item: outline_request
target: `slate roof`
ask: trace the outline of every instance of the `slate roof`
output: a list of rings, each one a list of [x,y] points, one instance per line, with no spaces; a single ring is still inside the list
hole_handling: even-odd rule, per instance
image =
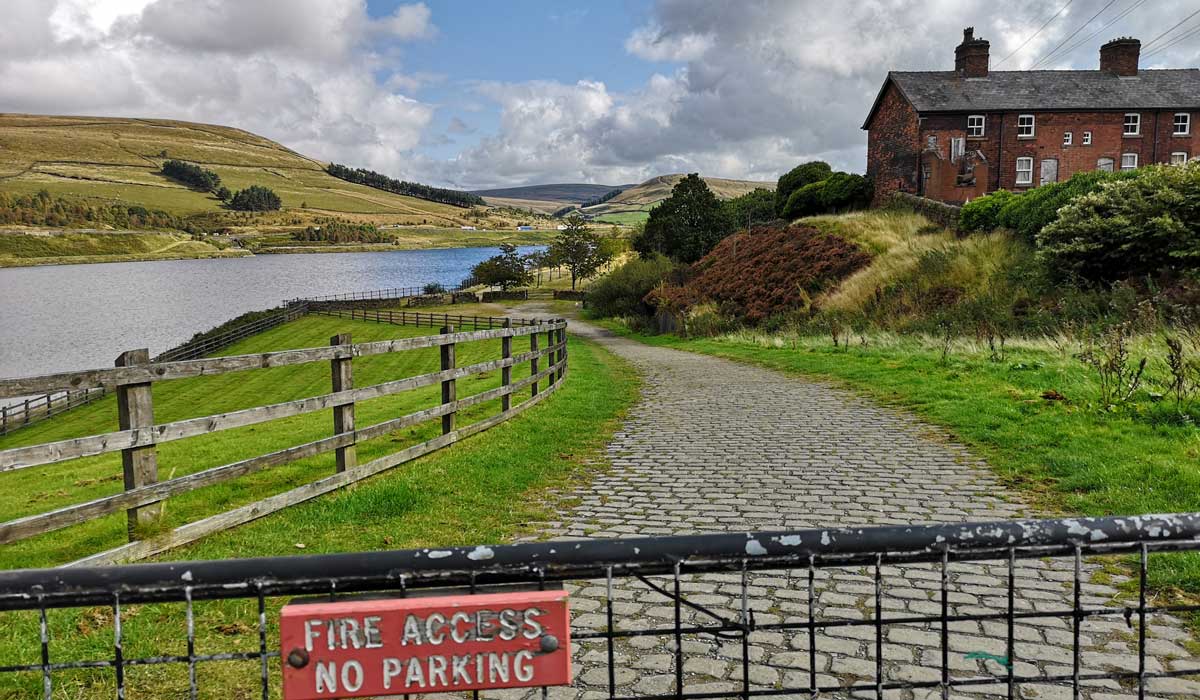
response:
[[[991,71],[986,78],[966,78],[954,71],[890,72],[863,127],[867,127],[889,82],[893,81],[918,112],[973,112],[1020,110],[1076,110],[1169,109],[1200,108],[1200,69],[1142,69],[1134,77],[1120,77],[1108,71],[1092,70],[1062,71]]]

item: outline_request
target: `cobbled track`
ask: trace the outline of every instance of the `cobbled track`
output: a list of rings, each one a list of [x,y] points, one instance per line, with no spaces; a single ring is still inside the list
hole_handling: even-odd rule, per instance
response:
[[[606,450],[612,468],[564,498],[559,521],[545,524],[540,538],[622,537],[712,532],[1005,519],[1031,515],[1016,494],[1004,488],[984,464],[929,425],[834,387],[712,357],[645,345],[572,320],[571,332],[593,339],[632,363],[643,375],[643,396]],[[617,641],[616,695],[674,693],[674,638],[670,634]],[[809,687],[808,632],[752,632],[749,674],[753,689]],[[831,628],[816,637],[819,685],[875,682],[875,630],[865,626]],[[940,630],[928,625],[889,625],[882,644],[886,680],[914,682],[940,680]],[[1073,635],[1069,619],[1032,618],[1016,623],[1016,674],[1071,674]],[[696,635],[684,639],[686,692],[737,692],[742,688],[741,644]],[[749,604],[758,623],[807,620],[807,570],[749,574]],[[950,615],[1006,611],[1007,562],[951,564]],[[873,619],[874,571],[850,568],[817,570],[817,618]],[[940,614],[940,571],[931,565],[884,567],[884,617]],[[1085,619],[1081,634],[1082,672],[1137,669],[1136,634],[1119,616]],[[1017,610],[1059,610],[1071,608],[1072,561],[1024,560],[1016,567]],[[965,658],[972,652],[1005,655],[1006,623],[995,621],[950,623],[950,670],[957,677],[1006,674],[995,660]],[[671,627],[675,610],[670,600],[632,579],[616,579],[613,594],[618,628]],[[1179,619],[1153,615],[1148,630],[1148,670],[1200,667],[1186,647],[1189,636]],[[608,678],[604,643],[576,643],[574,687],[550,689],[550,697],[607,698]],[[681,587],[688,599],[737,620],[741,603],[741,574],[686,577]],[[604,630],[605,582],[593,581],[571,586],[575,628]],[[1118,587],[1129,578],[1087,562],[1082,602],[1085,606],[1125,604]],[[1147,698],[1199,698],[1200,681],[1175,678],[1150,680]],[[1083,699],[1137,698],[1136,689],[1103,679],[1085,684]],[[1071,685],[1028,684],[1019,686],[1019,698],[1071,699]],[[1006,684],[952,689],[954,698],[1005,697]],[[884,691],[885,699],[941,698],[940,689]],[[685,607],[685,622],[711,623]],[[490,695],[538,697],[517,690]],[[810,698],[807,691],[774,697]]]

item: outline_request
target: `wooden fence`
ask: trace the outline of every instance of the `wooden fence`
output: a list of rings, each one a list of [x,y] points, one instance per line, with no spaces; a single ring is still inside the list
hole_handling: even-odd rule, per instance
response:
[[[14,430],[62,413],[72,408],[88,404],[105,395],[105,389],[101,387],[96,389],[80,390],[64,390],[25,399],[17,403],[0,407],[0,435],[5,435]]]
[[[204,357],[232,345],[245,338],[294,320],[304,315],[308,310],[306,305],[302,302],[290,306],[277,313],[250,321],[217,335],[206,337],[196,341],[191,341],[167,350],[152,359],[157,362],[193,359]]]
[[[457,314],[364,309],[312,309],[307,312],[314,315],[321,315],[397,325],[426,326],[431,327],[454,326],[461,328],[469,326],[476,330],[500,328],[508,324],[515,326],[537,325],[544,322],[536,319],[503,318]]]
[[[357,344],[352,344],[348,333],[333,337],[330,346],[213,358],[154,363],[145,349],[124,352],[114,367],[13,379],[0,379],[0,398],[64,391],[108,390],[118,395],[119,431],[0,451],[0,473],[121,451],[124,476],[124,492],[0,523],[0,545],[57,530],[124,510],[128,519],[130,543],[75,562],[97,564],[140,559],[313,498],[417,458],[504,421],[536,403],[559,387],[567,372],[567,322],[557,320],[517,325],[510,319],[492,319],[495,328],[462,332],[446,326],[440,334]],[[162,424],[153,423],[153,385],[162,381],[327,361],[332,365],[331,392],[318,396]],[[158,480],[156,448],[158,444],[333,408],[333,435],[318,440],[163,481]],[[138,539],[138,526],[158,520],[160,504],[172,496],[333,450],[336,456],[337,473],[279,494],[174,529],[147,539]],[[364,387],[353,387],[352,358],[440,347],[441,370]],[[355,402],[441,384],[440,404],[368,426],[355,425]],[[442,429],[439,436],[361,465],[357,464],[355,443],[439,419]],[[501,339],[501,357],[465,366],[456,365],[456,344]],[[457,397],[456,380],[501,370],[501,386],[466,397]],[[500,412],[462,428],[455,423],[458,411],[499,398]],[[512,366],[529,363],[531,376],[513,382]],[[513,339],[529,338],[529,352],[513,353]],[[523,402],[512,401],[520,392],[529,395]]]

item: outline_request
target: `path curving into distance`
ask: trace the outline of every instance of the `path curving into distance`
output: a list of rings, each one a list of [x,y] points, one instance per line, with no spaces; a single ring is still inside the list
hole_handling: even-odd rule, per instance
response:
[[[563,498],[556,522],[542,528],[544,538],[617,537],[820,527],[993,520],[1031,516],[1016,493],[1005,489],[983,463],[936,429],[917,419],[832,386],[718,358],[645,345],[574,320],[570,332],[592,339],[633,364],[643,374],[643,395],[606,450],[612,468]],[[809,686],[808,633],[790,630],[753,632],[750,647],[750,676],[754,689]],[[617,640],[617,695],[674,693],[673,637],[667,635]],[[863,627],[830,628],[817,636],[818,684],[875,683],[875,630]],[[938,681],[941,676],[940,625],[889,625],[883,643],[885,678],[898,681]],[[1031,618],[1015,624],[1017,675],[1071,674],[1073,631],[1069,619]],[[739,693],[742,679],[741,643],[685,636],[685,692]],[[998,620],[951,622],[949,663],[955,676],[1005,676],[1004,668],[985,655],[1005,655],[1006,623]],[[1081,629],[1081,673],[1137,669],[1136,632],[1119,617],[1086,618]],[[940,572],[931,564],[884,568],[883,618],[940,614]],[[951,564],[951,615],[1007,610],[1007,561]],[[751,573],[749,603],[758,624],[807,619],[807,571]],[[818,617],[874,618],[873,571],[857,568],[818,570],[816,584]],[[1070,610],[1073,567],[1070,561],[1023,560],[1016,567],[1016,609]],[[614,582],[615,613],[625,628],[670,627],[675,611],[670,601],[632,578]],[[1184,645],[1189,635],[1178,619],[1152,614],[1148,628],[1148,670],[1200,667]],[[585,642],[576,645],[576,687],[551,690],[552,697],[608,698],[605,644]],[[682,586],[687,598],[735,620],[741,608],[739,574],[690,577]],[[571,587],[576,629],[604,629],[605,586],[596,580]],[[1125,577],[1086,563],[1082,605],[1114,605]],[[1200,681],[1180,678],[1150,680],[1147,698],[1200,698]],[[1096,700],[1137,697],[1137,690],[1110,680],[1088,682],[1081,697]],[[1071,685],[1020,685],[1018,698],[1071,699]],[[953,698],[1006,697],[1008,687],[1001,683],[951,690]],[[884,691],[884,698],[941,698],[940,689]],[[531,303],[518,315],[550,315]],[[705,621],[685,607],[685,620]],[[776,697],[810,697],[800,692]]]

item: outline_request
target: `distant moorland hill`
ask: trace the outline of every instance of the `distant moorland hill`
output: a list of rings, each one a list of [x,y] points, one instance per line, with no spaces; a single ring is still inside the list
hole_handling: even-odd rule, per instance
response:
[[[673,174],[654,177],[640,184],[625,189],[617,196],[603,203],[583,208],[583,212],[594,219],[624,223],[630,223],[645,219],[652,208],[670,196],[672,188],[684,178],[684,174]],[[709,188],[721,199],[731,199],[760,188],[774,191],[776,183],[703,177]]]
[[[72,117],[0,114],[0,192],[18,195],[47,190],[52,195],[98,202],[137,205],[182,217],[227,212],[213,194],[166,177],[159,170],[169,158],[194,163],[217,174],[222,184],[233,191],[257,184],[272,189],[282,199],[283,211],[257,216],[253,221],[259,225],[301,224],[316,218],[334,216],[375,224],[455,227],[479,223],[468,209],[389,192],[335,178],[326,172],[327,164],[305,156],[261,136],[231,127],[168,120],[97,117]]]
[[[523,200],[545,201],[565,204],[570,203],[580,204],[616,189],[626,189],[632,185],[612,185],[577,183],[559,183],[472,191],[472,193],[487,198],[518,199]]]

